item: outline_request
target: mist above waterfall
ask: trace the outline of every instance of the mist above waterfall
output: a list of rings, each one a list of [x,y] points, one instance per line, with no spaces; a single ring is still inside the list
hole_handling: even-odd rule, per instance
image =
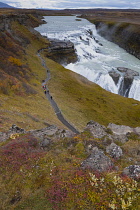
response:
[[[43,35],[47,36],[49,38],[53,39],[65,40],[69,40],[74,43],[75,49],[79,60],[75,63],[70,63],[64,67],[67,68],[86,77],[89,80],[99,85],[103,88],[113,93],[123,95],[123,96],[133,98],[140,101],[140,77],[138,76],[134,77],[128,85],[128,79],[126,85],[126,79],[124,75],[119,71],[119,77],[117,82],[110,76],[109,72],[113,70],[113,71],[118,73],[117,67],[121,67],[128,68],[140,73],[140,60],[129,54],[124,50],[115,44],[106,40],[97,34],[95,26],[85,19],[81,19],[81,21],[76,21],[76,16],[63,17],[57,16],[59,17],[53,16],[44,17],[47,23],[48,24],[44,24],[36,29]]]

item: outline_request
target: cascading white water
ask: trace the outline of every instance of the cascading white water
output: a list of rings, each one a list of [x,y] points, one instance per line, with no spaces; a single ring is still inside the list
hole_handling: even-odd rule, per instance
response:
[[[137,79],[133,80],[133,83],[129,92],[129,98],[133,98],[140,101],[140,80],[138,79],[139,80],[135,80]]]
[[[76,21],[76,16],[67,16],[63,17],[57,16],[49,16],[44,18],[48,24],[44,24],[35,29],[41,33],[49,38],[54,39],[65,40],[69,40],[74,43],[75,49],[77,53],[78,57],[78,61],[75,63],[71,63],[66,66],[65,67],[73,71],[82,75],[91,81],[99,85],[103,88],[111,92],[118,94],[123,80],[123,76],[120,76],[118,83],[116,84],[108,72],[119,67],[123,67],[132,69],[140,73],[140,60],[129,54],[124,50],[115,44],[108,41],[98,35],[96,30],[95,25],[84,19],[81,19],[81,21]],[[130,89],[128,96],[140,101],[140,79],[138,76],[133,82]]]

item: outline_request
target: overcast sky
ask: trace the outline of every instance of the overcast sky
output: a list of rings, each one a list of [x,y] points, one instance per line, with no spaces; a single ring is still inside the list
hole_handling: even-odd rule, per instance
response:
[[[45,8],[56,9],[75,8],[133,8],[140,9],[140,0],[0,0],[0,2],[6,3],[12,6],[22,8]]]

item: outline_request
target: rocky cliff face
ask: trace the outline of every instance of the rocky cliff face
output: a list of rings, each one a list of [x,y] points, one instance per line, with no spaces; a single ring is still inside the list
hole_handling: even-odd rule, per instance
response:
[[[124,49],[129,53],[140,59],[140,26],[128,23],[109,22],[99,21],[95,21],[95,23],[97,30],[100,35],[104,37],[108,40],[113,42],[117,44]]]
[[[6,29],[10,28],[11,24],[13,21],[17,21],[19,24],[27,26],[36,27],[40,25],[38,24],[43,24],[44,22],[45,21],[41,19],[42,17],[43,16],[38,13],[32,12],[29,13],[28,10],[26,15],[26,12],[17,12],[19,11],[15,12],[17,13],[5,14],[0,15],[0,27],[1,31],[8,30]]]
[[[36,35],[37,32],[32,28],[39,25],[42,21],[39,14],[38,15],[34,12],[33,14],[28,14],[19,13],[16,9],[16,13],[12,13],[0,14],[0,55],[1,59],[0,64],[0,93],[9,94],[13,86],[14,88],[14,92],[17,94],[24,94],[28,88],[25,88],[28,86],[30,90],[30,85],[26,84],[28,80],[28,83],[31,77],[31,70],[28,65],[29,64],[24,65],[22,60],[26,53],[25,53],[27,45],[31,43],[32,39],[37,40],[38,38]],[[34,94],[36,92],[31,88],[33,90]],[[27,31],[31,31],[27,33]],[[24,74],[24,79],[23,77]]]
[[[119,89],[118,93],[123,96],[128,97],[131,86],[135,77],[139,76],[139,73],[133,70],[127,68],[121,67],[117,67],[117,69],[115,70],[110,71],[109,74],[113,79],[116,85],[117,85],[120,78],[121,76],[122,78]]]
[[[74,44],[72,42],[68,41],[62,41],[55,39],[49,39],[50,43],[47,49],[46,50],[46,56],[59,63],[64,65],[69,63],[73,63],[77,61],[77,56],[74,48]]]

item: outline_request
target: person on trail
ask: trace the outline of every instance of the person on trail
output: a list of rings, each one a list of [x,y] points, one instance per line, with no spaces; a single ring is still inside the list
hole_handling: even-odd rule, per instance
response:
[[[43,85],[42,87],[44,90],[45,95],[46,93],[46,85]]]

